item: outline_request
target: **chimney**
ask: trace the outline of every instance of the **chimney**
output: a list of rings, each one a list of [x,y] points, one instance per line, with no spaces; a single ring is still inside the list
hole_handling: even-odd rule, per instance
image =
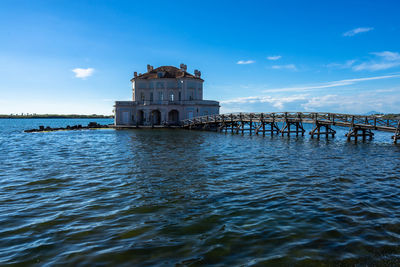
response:
[[[183,64],[182,62],[180,65],[180,69],[183,71],[187,71],[187,65]]]
[[[136,78],[138,76],[136,71],[135,73],[134,71],[134,78]]]
[[[202,77],[201,76],[201,71],[198,71],[198,78]]]
[[[153,70],[153,66],[152,66],[148,64],[147,67],[147,72],[149,72]]]

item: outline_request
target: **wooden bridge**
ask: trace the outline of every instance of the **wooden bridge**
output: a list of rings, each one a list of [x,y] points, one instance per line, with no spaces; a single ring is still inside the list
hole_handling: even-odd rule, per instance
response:
[[[364,141],[367,137],[372,138],[374,134],[373,131],[381,131],[394,133],[392,138],[396,144],[400,137],[400,117],[389,118],[382,115],[376,115],[366,116],[345,114],[331,113],[297,112],[278,112],[276,113],[238,113],[204,116],[187,119],[182,121],[182,127],[188,129],[222,131],[234,133],[242,133],[246,132],[265,135],[266,133],[273,134],[289,135],[294,134],[304,136],[305,130],[303,126],[304,123],[313,124],[314,126],[310,132],[311,138],[317,137],[318,139],[322,135],[335,137],[336,132],[331,126],[346,127],[350,129],[346,135],[348,140],[354,139],[356,142],[360,136]]]

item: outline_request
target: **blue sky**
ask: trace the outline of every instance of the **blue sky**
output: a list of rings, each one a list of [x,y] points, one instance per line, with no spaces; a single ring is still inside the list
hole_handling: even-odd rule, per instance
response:
[[[111,114],[114,100],[131,100],[130,80],[134,71],[145,72],[147,63],[154,66],[187,64],[189,72],[199,68],[205,81],[204,98],[221,101],[221,112],[320,111],[354,113],[363,113],[373,110],[389,113],[400,113],[400,1],[196,1],[192,2],[168,1],[36,1],[1,0],[0,8],[0,114],[19,113],[50,113]]]

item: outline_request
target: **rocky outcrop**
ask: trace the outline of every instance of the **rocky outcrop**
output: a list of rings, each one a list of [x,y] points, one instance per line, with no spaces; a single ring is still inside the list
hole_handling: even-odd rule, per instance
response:
[[[68,125],[65,127],[51,128],[53,127],[47,126],[39,126],[39,128],[37,129],[33,129],[25,130],[24,132],[30,133],[33,132],[44,132],[55,131],[72,130],[76,130],[93,129],[106,128],[110,128],[110,125],[103,125],[99,124],[96,122],[91,122],[86,126],[78,125],[74,125],[72,126]]]

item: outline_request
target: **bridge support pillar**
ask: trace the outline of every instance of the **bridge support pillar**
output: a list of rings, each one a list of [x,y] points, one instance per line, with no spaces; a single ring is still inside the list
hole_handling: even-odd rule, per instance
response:
[[[352,127],[346,135],[348,141],[350,141],[353,137],[356,142],[358,141],[358,137],[362,137],[363,141],[365,141],[368,136],[370,140],[371,139],[372,139],[374,135],[374,133],[369,129],[362,128],[358,127]],[[359,133],[360,132],[362,133]]]
[[[301,133],[302,136],[304,136],[305,131],[301,122],[292,122],[288,121],[284,122],[283,128],[280,131],[283,137],[286,132],[287,136],[290,136],[291,133],[296,133],[296,137],[297,136]],[[293,130],[291,129],[291,125],[295,126],[295,130]]]
[[[264,137],[266,132],[270,132],[271,136],[276,132],[276,134],[278,134],[280,133],[280,129],[279,128],[275,122],[268,122],[262,121],[258,128],[255,129],[255,132],[258,136],[259,132],[262,132]],[[265,126],[267,126],[270,125],[269,129]]]
[[[394,144],[397,144],[397,141],[400,140],[400,119],[398,122],[397,128],[395,133],[392,137]]]
[[[400,133],[395,134],[392,138],[393,138],[393,143],[396,144],[397,144],[398,140],[400,140]]]
[[[330,124],[325,124],[317,121],[315,122],[315,126],[310,132],[311,138],[315,138],[314,137],[315,134],[319,140],[320,136],[325,134],[326,138],[328,138],[330,134],[331,135],[333,139],[334,135],[335,137],[336,131],[332,129]],[[321,128],[324,127],[325,127],[325,132],[321,132]]]
[[[283,137],[286,132],[288,137],[292,133],[296,133],[296,136],[298,136],[300,132],[301,133],[303,137],[305,131],[303,127],[301,117],[297,118],[299,119],[293,119],[295,120],[288,119],[287,114],[285,114],[285,119],[284,124],[281,130],[280,131]],[[292,125],[293,125],[297,128],[296,129],[295,131],[292,131],[290,127]]]

